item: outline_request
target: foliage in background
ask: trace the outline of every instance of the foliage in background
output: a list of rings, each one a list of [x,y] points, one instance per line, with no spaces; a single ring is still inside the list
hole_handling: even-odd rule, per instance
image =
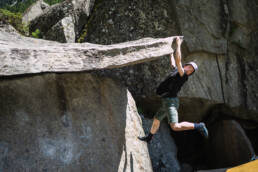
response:
[[[22,14],[18,12],[19,13],[15,13],[5,9],[0,9],[0,21],[2,21],[2,22],[11,24],[17,31],[24,35],[26,35],[27,32],[28,34],[28,27],[22,23]]]
[[[10,3],[5,4],[3,8],[4,9],[6,9],[12,12],[16,12],[23,13],[35,2],[38,0],[17,0],[17,2],[16,3],[11,5]],[[47,3],[47,4],[51,5],[65,1],[63,0],[45,0],[43,1]]]
[[[10,5],[16,2],[18,0],[0,0],[0,8],[2,8],[6,5]]]
[[[42,38],[42,35],[39,29],[36,29],[35,32],[32,32],[32,37],[37,38]]]
[[[23,13],[29,6],[35,2],[37,1],[35,0],[17,0],[17,2],[16,3],[12,5],[8,4],[6,4],[3,8],[8,10],[12,12],[19,13]]]
[[[31,5],[37,1],[38,0],[15,0],[17,1],[11,0],[6,0],[2,2],[1,3],[2,8],[0,8],[0,21],[4,23],[7,23],[11,25],[19,32],[24,35],[26,35],[29,33],[29,29],[28,26],[24,25],[22,22],[22,15]],[[65,1],[63,0],[43,0],[50,5],[51,5]],[[36,38],[40,38],[42,37],[40,31],[41,30],[36,30],[36,31],[31,34],[33,34],[32,36]]]

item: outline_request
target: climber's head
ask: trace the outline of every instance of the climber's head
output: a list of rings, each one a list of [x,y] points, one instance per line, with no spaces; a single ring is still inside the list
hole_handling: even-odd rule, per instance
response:
[[[194,62],[188,62],[190,63],[186,63],[183,67],[185,72],[188,76],[192,75],[196,70],[197,72],[198,67],[196,63]]]

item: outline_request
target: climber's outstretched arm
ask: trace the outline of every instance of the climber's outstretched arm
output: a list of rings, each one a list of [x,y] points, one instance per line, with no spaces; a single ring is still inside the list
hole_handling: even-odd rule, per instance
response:
[[[175,60],[178,71],[181,77],[182,76],[184,75],[184,70],[182,66],[181,59],[181,44],[183,40],[178,37],[176,39],[176,45],[175,56]]]

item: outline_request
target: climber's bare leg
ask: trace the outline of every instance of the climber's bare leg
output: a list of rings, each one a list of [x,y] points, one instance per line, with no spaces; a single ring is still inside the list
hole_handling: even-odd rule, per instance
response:
[[[193,130],[196,129],[194,127],[194,123],[188,122],[182,122],[178,123],[170,123],[170,126],[172,130],[177,131]]]
[[[152,126],[150,132],[151,134],[155,134],[158,130],[160,125],[160,121],[156,118],[154,116]]]
[[[154,117],[153,120],[152,126],[150,131],[148,135],[141,137],[139,137],[137,138],[143,141],[150,142],[154,134],[158,131],[160,124],[160,120],[158,120],[158,119]]]

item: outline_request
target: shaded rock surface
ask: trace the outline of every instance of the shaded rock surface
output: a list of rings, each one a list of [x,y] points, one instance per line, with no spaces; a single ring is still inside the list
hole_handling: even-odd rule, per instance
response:
[[[171,130],[165,119],[161,124],[159,131],[156,133],[148,146],[154,172],[180,172],[180,165],[178,160],[177,159],[177,148],[175,144],[174,140],[171,136],[170,131]],[[152,120],[145,118],[141,115],[140,115],[142,119],[142,122],[145,133],[149,133],[152,124]],[[141,136],[146,135],[143,133],[141,133]]]
[[[74,21],[73,16],[67,16],[69,17],[65,17],[62,19],[57,23],[44,35],[43,36],[44,39],[57,41],[63,43],[71,43],[75,42],[75,38]]]
[[[173,52],[171,45],[175,37],[161,38],[159,39],[147,38],[135,41],[111,45],[99,45],[88,43],[78,44],[80,43],[71,43],[63,44],[56,42],[37,39],[11,34],[4,32],[2,28],[0,31],[0,44],[3,44],[0,48],[1,53],[0,58],[2,62],[0,65],[0,75],[11,75],[31,73],[50,72],[64,72],[81,71],[99,69],[120,67],[144,62],[145,61],[153,60],[167,55]]]
[[[106,171],[110,172],[117,171],[152,171],[147,145],[137,139],[138,135],[143,132],[140,115],[138,115],[134,100],[126,88],[119,83],[110,79],[84,73],[70,74],[46,74],[23,77],[15,77],[11,79],[1,79],[0,90],[0,162],[0,171],[99,171]]]
[[[187,100],[185,99],[180,105],[181,111],[179,108],[179,119],[183,121],[186,119],[191,119],[196,122],[196,120],[201,117],[196,114],[197,109],[196,105],[203,106],[202,110],[206,109],[207,116],[202,120],[208,126],[209,134],[209,139],[205,140],[198,132],[194,131],[176,132],[172,132],[173,137],[175,140],[178,150],[178,160],[182,163],[187,163],[194,167],[194,170],[210,169],[219,168],[230,167],[241,164],[245,162],[249,162],[254,155],[257,154],[257,131],[258,123],[253,120],[246,119],[251,113],[247,111],[243,111],[231,108],[225,104],[211,105],[208,109],[204,105],[206,104],[199,100],[191,99]],[[184,108],[191,108],[193,113],[186,113]],[[257,118],[257,114],[252,117],[252,119]]]
[[[53,5],[46,10],[43,14],[37,17],[33,20],[30,23],[29,28],[30,32],[34,32],[37,29],[39,29],[43,35],[53,26],[65,17],[69,16],[71,13],[73,9],[73,6],[71,2],[69,1],[64,1],[64,2],[57,4]]]
[[[224,121],[219,121],[211,125],[209,125],[210,136],[209,143],[207,147],[207,152],[213,156],[209,156],[210,167],[213,168],[222,168],[236,166],[250,161],[251,159],[255,154],[254,150],[250,141],[246,135],[244,130],[242,128],[239,123],[233,120],[222,120]]]

